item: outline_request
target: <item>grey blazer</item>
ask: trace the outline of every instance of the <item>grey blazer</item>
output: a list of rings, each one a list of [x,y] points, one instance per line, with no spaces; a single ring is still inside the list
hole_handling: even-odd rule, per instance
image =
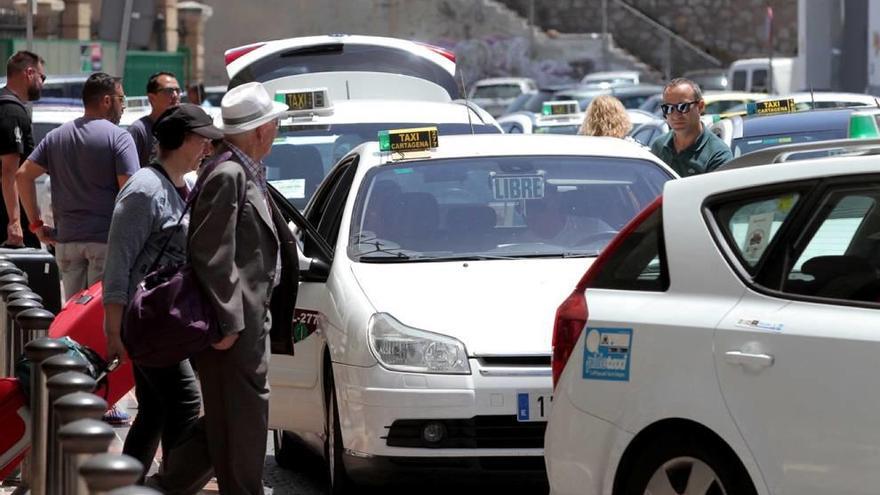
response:
[[[188,236],[188,248],[193,270],[214,307],[221,332],[224,336],[243,331],[250,333],[250,339],[268,331],[266,320],[273,288],[279,245],[279,241],[272,226],[272,216],[257,185],[249,180],[243,166],[235,161],[234,155],[230,160],[220,163],[205,177],[200,194],[192,208]],[[246,191],[244,204],[239,206],[242,188]]]

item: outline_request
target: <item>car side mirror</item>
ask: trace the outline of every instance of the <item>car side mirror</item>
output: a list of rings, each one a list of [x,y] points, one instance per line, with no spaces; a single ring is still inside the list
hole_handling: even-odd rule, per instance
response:
[[[300,278],[302,281],[317,282],[325,282],[329,276],[330,266],[326,261],[318,257],[309,257],[305,255],[299,242],[296,243],[299,264]]]

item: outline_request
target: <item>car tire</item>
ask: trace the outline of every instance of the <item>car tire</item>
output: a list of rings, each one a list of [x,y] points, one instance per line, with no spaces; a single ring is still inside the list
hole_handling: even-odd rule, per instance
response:
[[[335,385],[333,378],[332,371],[327,374],[327,397],[325,443],[325,457],[327,469],[328,495],[343,495],[349,493],[351,482],[347,475],[343,457],[344,448],[340,428],[340,424]]]
[[[652,440],[643,452],[639,453],[630,465],[632,469],[625,476],[622,495],[677,495],[683,493],[705,495],[756,495],[756,491],[741,463],[729,449],[691,433],[667,434]]]
[[[296,464],[295,461],[296,455],[295,451],[297,446],[295,445],[293,440],[288,433],[282,430],[273,430],[275,461],[278,466],[287,470],[293,470]]]

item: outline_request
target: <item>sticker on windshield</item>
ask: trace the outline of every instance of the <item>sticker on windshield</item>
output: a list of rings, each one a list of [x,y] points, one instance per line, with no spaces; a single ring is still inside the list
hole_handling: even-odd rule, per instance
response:
[[[586,327],[587,334],[585,339],[583,379],[615,381],[629,381],[630,371],[630,358],[633,332],[631,328],[608,328]]]
[[[542,199],[544,196],[544,177],[537,175],[535,176],[496,176],[492,177],[493,185],[493,196],[494,200],[499,201],[532,199]]]
[[[742,249],[743,256],[746,261],[753,264],[759,261],[769,243],[772,223],[774,218],[774,213],[769,212],[750,216],[743,248]]]
[[[305,179],[283,179],[281,180],[273,180],[269,181],[285,198],[292,199],[305,199]]]

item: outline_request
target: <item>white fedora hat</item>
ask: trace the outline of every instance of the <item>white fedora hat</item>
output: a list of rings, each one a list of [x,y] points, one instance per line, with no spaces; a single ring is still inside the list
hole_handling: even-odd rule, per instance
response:
[[[283,115],[289,108],[286,104],[273,101],[263,85],[258,82],[250,82],[233,88],[226,93],[222,99],[221,105],[222,123],[220,130],[225,134],[238,134],[252,130]]]

